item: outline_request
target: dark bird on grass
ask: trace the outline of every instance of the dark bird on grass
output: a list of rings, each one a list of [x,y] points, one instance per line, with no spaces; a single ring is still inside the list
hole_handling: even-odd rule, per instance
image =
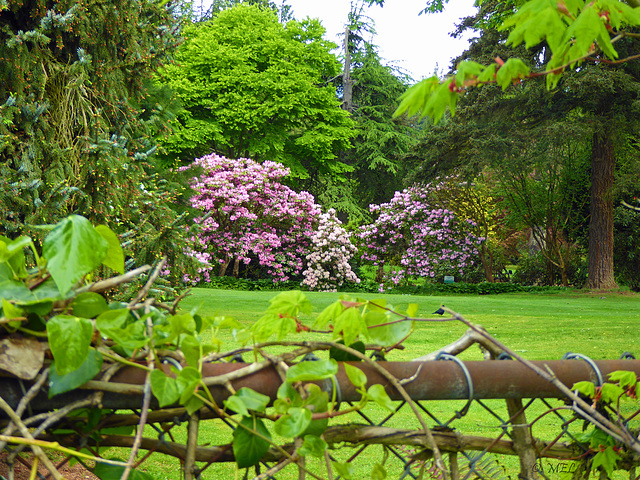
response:
[[[439,309],[432,313],[434,313],[435,314],[442,315],[446,312],[445,311],[442,307],[444,307],[444,306],[443,304]]]

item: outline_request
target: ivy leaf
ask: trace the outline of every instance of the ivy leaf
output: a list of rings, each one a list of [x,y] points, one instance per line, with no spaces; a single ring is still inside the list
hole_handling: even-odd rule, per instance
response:
[[[93,378],[99,373],[103,363],[103,358],[100,352],[91,348],[86,358],[79,368],[69,373],[62,375],[59,374],[56,365],[56,361],[52,362],[52,366],[49,373],[49,398],[62,393],[73,390],[77,388]]]
[[[307,397],[304,402],[304,406],[313,413],[319,413],[326,412],[328,409],[329,398],[328,393],[322,390],[318,385],[312,384],[307,384],[304,387],[307,392]],[[321,435],[327,428],[329,420],[328,418],[319,418],[321,419],[312,420],[307,428],[303,433],[303,435]]]
[[[16,306],[8,301],[4,298],[1,299],[2,305],[2,314],[6,319],[11,320],[17,318],[23,317],[24,313],[22,309]]]
[[[100,265],[105,257],[108,249],[108,244],[86,218],[76,215],[72,215],[57,223],[53,230],[46,237],[43,244],[43,255],[47,260],[47,267],[59,290],[63,294],[69,291],[77,281]]]
[[[188,402],[189,398],[193,396],[202,378],[200,371],[192,367],[186,367],[179,372],[176,380],[180,396],[179,400],[182,405],[184,405]]]
[[[93,318],[108,310],[108,306],[106,300],[100,294],[93,292],[83,292],[76,296],[73,302],[73,314],[78,317],[89,318]]]
[[[177,380],[167,375],[162,370],[154,369],[150,375],[150,381],[152,392],[157,399],[161,408],[170,405],[174,404],[180,399],[180,393]]]
[[[595,385],[593,382],[585,381],[575,383],[572,387],[573,391],[577,390],[580,393],[590,398],[594,398],[595,394]]]
[[[101,480],[120,480],[125,470],[125,467],[102,463],[98,463],[92,472]],[[129,476],[129,480],[154,480],[154,478],[148,474],[136,469],[132,469]],[[115,461],[119,459],[111,459]]]
[[[319,458],[323,458],[324,454],[328,447],[328,445],[323,439],[318,436],[314,435],[305,435],[303,443],[299,450],[299,453],[304,456],[309,455]]]
[[[250,410],[258,412],[264,412],[270,401],[269,397],[250,388],[246,387],[242,387],[231,397],[228,399],[235,398],[241,401],[244,406],[243,411]]]
[[[331,346],[329,353],[329,356],[339,362],[357,362],[362,360],[360,358],[335,346]],[[366,348],[365,344],[361,341],[357,341],[352,344],[349,347],[363,354],[365,353]],[[341,340],[336,343],[343,345],[345,343]]]
[[[274,311],[269,311],[264,315],[255,323],[250,327],[257,341],[265,341],[275,334],[279,340],[296,331],[296,323],[295,319],[287,315],[278,314]]]
[[[332,359],[327,360],[308,361],[295,364],[288,369],[286,373],[286,379],[288,383],[294,383],[300,381],[312,381],[321,380],[335,376],[338,371],[338,365],[336,361]]]
[[[8,238],[0,235],[0,263],[6,263],[11,270],[13,275],[18,278],[22,278],[26,277],[26,271],[24,249],[32,244],[32,240],[30,237],[22,236],[14,240]]]
[[[135,350],[144,346],[148,341],[146,335],[146,326],[142,320],[134,320],[127,308],[114,310],[108,310],[99,315],[96,319],[96,327],[103,336],[111,339],[123,350],[126,355],[131,356]]]
[[[234,431],[233,438],[233,450],[236,461],[239,468],[246,468],[258,463],[268,450],[270,445],[271,436],[261,419],[253,417],[244,417]],[[256,435],[254,431],[261,435]]]
[[[214,350],[213,346],[201,343],[203,342],[199,338],[192,335],[183,335],[180,342],[180,349],[184,355],[187,364],[193,367],[198,367],[201,358],[207,354]]]
[[[124,274],[124,253],[118,236],[106,225],[99,225],[94,228],[107,243],[108,247],[105,258],[102,262],[104,265],[121,274]]]
[[[354,466],[350,463],[332,462],[332,465],[340,476],[344,477],[347,480],[353,480],[355,473]]]
[[[80,368],[88,356],[93,332],[93,325],[90,320],[66,315],[59,315],[48,320],[46,328],[49,345],[55,361],[57,374],[66,375]]]
[[[381,464],[377,463],[376,463],[373,468],[370,477],[373,480],[385,480],[387,477],[387,473],[383,466]]]
[[[393,403],[389,397],[383,386],[379,384],[375,384],[370,387],[367,391],[367,398],[373,401],[378,405],[392,412],[394,411]]]
[[[312,419],[312,412],[306,408],[293,407],[288,410],[288,413],[277,420],[274,425],[274,430],[280,435],[287,438],[293,438],[298,436],[306,430]]]
[[[344,364],[345,370],[349,379],[353,385],[359,388],[364,388],[366,385],[368,380],[366,374],[362,370],[358,368],[348,364]]]

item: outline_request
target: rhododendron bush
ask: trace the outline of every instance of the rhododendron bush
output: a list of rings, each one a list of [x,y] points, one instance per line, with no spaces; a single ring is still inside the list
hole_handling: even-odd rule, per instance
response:
[[[377,281],[382,281],[381,289],[390,284],[398,284],[408,276],[435,278],[439,274],[458,274],[463,275],[466,268],[474,264],[478,255],[477,248],[485,239],[474,234],[474,222],[470,220],[459,220],[451,210],[432,206],[429,186],[417,185],[396,193],[390,202],[377,205],[370,205],[370,211],[375,219],[372,223],[362,226],[358,235],[362,249],[361,260],[372,262],[380,268]],[[382,268],[385,264],[393,267],[386,275],[382,277]]]
[[[280,182],[289,174],[289,169],[276,162],[266,161],[261,164],[245,158],[235,160],[213,154],[195,160],[193,164],[179,169],[195,171],[191,186],[195,192],[191,200],[192,206],[202,212],[202,216],[196,218],[200,232],[194,240],[196,248],[190,253],[202,263],[198,277],[184,279],[195,284],[202,280],[208,281],[211,275],[225,275],[233,262],[233,275],[238,275],[240,264],[258,263],[275,282],[288,280],[292,277],[304,276],[303,284],[312,289],[334,289],[346,280],[359,281],[348,263],[355,252],[349,237],[332,210],[324,214],[308,192],[296,192]]]

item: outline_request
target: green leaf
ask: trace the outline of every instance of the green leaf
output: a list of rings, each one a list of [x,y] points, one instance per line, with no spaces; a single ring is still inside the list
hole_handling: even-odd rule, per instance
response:
[[[150,381],[152,392],[157,399],[161,408],[166,406],[175,404],[180,399],[180,393],[177,380],[167,375],[162,370],[154,369],[150,375]]]
[[[47,335],[50,348],[56,363],[56,370],[59,375],[66,375],[80,368],[87,358],[93,334],[93,325],[90,320],[66,315],[59,315],[50,319],[47,323]]]
[[[179,401],[184,406],[190,398],[194,395],[196,389],[200,383],[202,378],[200,371],[192,367],[186,367],[178,373],[177,380],[178,389],[180,393]]]
[[[22,317],[25,315],[22,309],[14,305],[8,301],[4,298],[2,298],[2,315],[9,320]]]
[[[530,72],[529,67],[521,60],[517,58],[509,58],[498,70],[496,74],[496,82],[505,91],[513,82],[526,77]]]
[[[326,378],[330,378],[336,375],[338,371],[338,365],[336,361],[332,359],[327,360],[307,361],[298,363],[290,367],[287,371],[286,376],[287,382],[292,383],[298,382],[322,380]]]
[[[363,319],[361,311],[357,308],[347,308],[344,312],[337,317],[334,326],[333,336],[342,335],[345,345],[350,345],[354,343],[357,337],[361,334],[366,334],[366,324]]]
[[[304,456],[309,455],[319,458],[323,458],[324,454],[328,447],[328,445],[323,439],[318,436],[314,435],[305,435],[303,443],[299,450],[299,453]]]
[[[103,362],[103,358],[100,352],[91,348],[85,360],[78,369],[64,375],[59,374],[55,365],[56,361],[52,362],[52,366],[49,373],[49,398],[62,393],[73,390],[96,377],[100,371]]]
[[[307,396],[304,401],[304,406],[313,413],[322,413],[328,411],[329,398],[328,393],[322,390],[318,385],[312,384],[307,384],[303,387],[307,392]],[[303,433],[303,435],[321,435],[327,428],[329,420],[328,418],[322,418],[320,419],[312,420],[307,428]]]
[[[75,316],[87,318],[93,318],[108,310],[108,306],[106,300],[100,295],[94,292],[85,292],[77,295],[73,302],[73,313]]]
[[[132,355],[135,350],[144,346],[148,341],[146,334],[146,326],[144,322],[140,320],[136,320],[131,315],[129,310],[125,308],[116,310],[108,310],[99,315],[96,319],[96,327],[103,336],[112,339],[128,356]]]
[[[93,472],[101,480],[120,480],[126,467],[101,463],[97,463]],[[152,476],[139,470],[134,469],[130,471],[129,480],[155,480]],[[111,459],[115,461],[120,459]]]
[[[233,438],[233,450],[236,461],[239,468],[246,468],[258,463],[268,450],[270,445],[271,436],[261,419],[253,417],[244,417],[234,431]],[[253,432],[257,432],[260,436],[257,435]]]
[[[183,353],[187,364],[193,367],[199,367],[200,358],[214,350],[213,346],[204,344],[202,342],[199,338],[192,335],[182,335],[180,343],[180,349]]]
[[[236,396],[232,396],[222,402],[226,410],[239,414],[242,416],[247,417],[250,415],[248,410],[244,403],[241,399]]]
[[[349,379],[353,385],[359,388],[364,388],[366,385],[368,380],[366,374],[360,369],[351,365],[345,363],[344,366],[346,372]]]
[[[613,474],[616,464],[621,458],[614,450],[612,446],[607,446],[604,450],[599,452],[594,455],[592,462],[592,470],[596,470],[598,467],[602,467],[607,473],[610,477]]]
[[[286,291],[279,294],[270,300],[270,305],[268,310],[281,314],[285,314],[295,318],[301,313],[311,314],[312,309],[312,305],[304,293],[298,290]]]
[[[618,399],[624,394],[624,390],[620,386],[610,383],[604,383],[601,387],[601,398],[603,402],[610,403],[617,403]]]
[[[124,274],[124,253],[118,236],[106,225],[99,225],[95,227],[96,232],[107,242],[108,246],[105,258],[102,262],[104,265],[121,274]]]
[[[108,244],[86,218],[76,215],[72,215],[57,223],[55,227],[45,238],[43,246],[43,255],[47,260],[47,267],[59,290],[63,294],[69,291],[77,281],[100,265],[105,257],[108,249]]]
[[[287,438],[293,438],[298,436],[305,432],[311,421],[312,417],[312,412],[306,408],[293,407],[288,410],[288,413],[277,420],[274,425],[274,430],[280,435]]]
[[[353,480],[355,473],[354,466],[350,463],[332,462],[332,465],[340,476],[344,477],[347,480]]]
[[[609,381],[615,383],[619,383],[620,387],[626,389],[635,386],[637,382],[637,378],[635,372],[627,371],[615,371],[609,374]]]
[[[232,396],[240,399],[245,406],[247,410],[252,410],[258,412],[264,412],[266,408],[270,401],[269,397],[265,395],[255,391],[253,389],[246,387],[242,387]]]
[[[383,466],[381,464],[377,463],[376,463],[373,468],[370,476],[371,480],[385,480],[387,477],[387,473]]]
[[[329,356],[339,362],[347,362],[349,361],[354,362],[361,361],[360,358],[335,346],[331,346]],[[365,344],[361,341],[357,341],[352,344],[349,347],[364,354],[366,350]],[[336,343],[344,345],[344,342],[341,340]]]
[[[367,398],[373,401],[378,405],[392,412],[394,411],[393,403],[389,397],[383,386],[379,384],[373,384],[367,391]]]
[[[250,327],[255,337],[256,341],[265,341],[275,334],[279,341],[295,331],[297,326],[295,319],[286,315],[284,316],[273,311],[269,311],[264,315],[255,323]]]
[[[401,321],[396,323],[386,324],[400,319],[396,316],[389,313],[391,312],[378,312],[366,311],[364,315],[364,319],[368,328],[367,333],[372,342],[384,346],[393,345],[409,335],[414,327],[413,321]]]
[[[26,277],[26,271],[24,249],[25,248],[32,245],[32,241],[30,237],[22,236],[14,240],[11,240],[6,237],[0,235],[0,263],[5,263],[10,268],[13,277],[17,275],[18,279]]]
[[[313,329],[324,329],[328,324],[332,322],[344,311],[344,307],[341,301],[336,301],[324,309],[318,316],[315,320],[313,324]]]
[[[595,383],[586,381],[576,382],[572,387],[573,391],[577,390],[580,393],[590,398],[594,398],[595,394]]]

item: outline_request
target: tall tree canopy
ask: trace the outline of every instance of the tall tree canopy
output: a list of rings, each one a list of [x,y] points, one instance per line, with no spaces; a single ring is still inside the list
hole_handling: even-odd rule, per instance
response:
[[[148,193],[154,190],[152,182],[142,186],[149,166],[147,160],[154,150],[150,135],[154,128],[160,128],[163,121],[148,99],[146,83],[179,41],[178,16],[166,2],[127,0],[116,2],[64,0],[54,1],[0,1],[0,193],[0,233],[11,235],[25,224],[51,222],[71,212],[77,212],[96,220],[114,225],[130,222],[134,216],[140,224],[140,212],[151,198]]]
[[[480,36],[496,36],[496,24],[502,22],[497,29],[508,33],[506,44],[526,46],[530,52],[523,54],[522,49],[515,55],[495,55],[490,59],[468,58],[458,64],[456,71],[443,82],[435,77],[422,82],[407,92],[399,110],[431,116],[438,121],[449,107],[453,114],[460,96],[473,90],[477,103],[492,97],[484,93],[487,84],[496,84],[506,93],[502,98],[503,110],[488,107],[482,110],[486,117],[496,119],[496,113],[507,111],[511,102],[511,126],[528,132],[531,140],[534,128],[569,119],[588,128],[586,140],[590,143],[591,189],[589,240],[589,288],[612,288],[616,286],[613,268],[613,185],[617,150],[628,150],[627,141],[637,128],[639,89],[637,64],[627,62],[637,57],[638,45],[633,28],[640,25],[640,10],[618,1],[597,3],[573,2],[569,5],[562,2],[551,5],[541,0],[530,0],[512,14],[510,5],[490,1],[488,15],[482,15],[472,24],[484,28]],[[525,78],[529,84],[532,77],[545,77],[548,93],[518,85]],[[484,86],[479,92],[472,88]]]
[[[266,159],[280,162],[290,169],[293,177],[304,179],[322,174],[338,175],[347,171],[347,166],[338,159],[337,152],[349,147],[353,124],[347,113],[340,108],[335,89],[328,81],[340,71],[338,60],[329,52],[335,45],[323,39],[324,29],[317,20],[293,21],[281,25],[275,12],[255,6],[240,5],[221,12],[210,21],[191,25],[185,31],[185,41],[176,54],[176,64],[167,66],[161,73],[160,81],[177,92],[184,108],[174,125],[175,133],[164,141],[168,157],[187,161],[213,151],[231,158],[249,157],[261,161]]]

